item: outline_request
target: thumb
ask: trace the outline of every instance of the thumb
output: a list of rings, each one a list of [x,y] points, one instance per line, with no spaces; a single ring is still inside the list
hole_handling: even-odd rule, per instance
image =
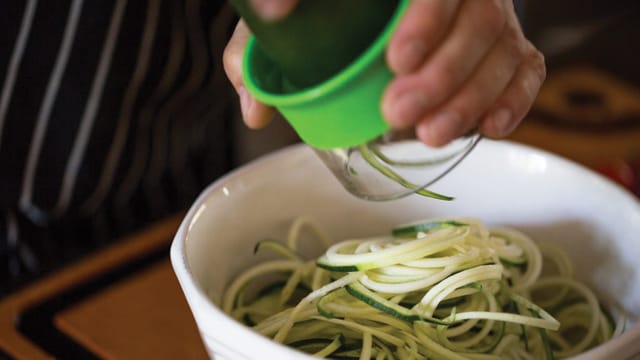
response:
[[[255,10],[262,19],[266,21],[276,21],[281,19],[285,17],[294,9],[298,2],[298,0],[251,0],[251,4]]]
[[[260,128],[266,126],[271,120],[275,112],[275,109],[260,102],[253,98],[247,91],[243,83],[242,74],[242,61],[244,50],[249,34],[249,30],[243,20],[240,20],[234,32],[225,49],[223,56],[223,61],[224,69],[229,80],[232,84],[240,98],[240,102],[243,118],[246,124],[251,128]]]

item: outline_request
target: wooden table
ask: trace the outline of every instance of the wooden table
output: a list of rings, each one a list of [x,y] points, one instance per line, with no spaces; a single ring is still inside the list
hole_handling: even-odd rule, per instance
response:
[[[179,214],[134,235],[112,247],[66,268],[1,301],[0,306],[0,360],[3,352],[18,359],[73,358],[138,359],[144,358],[163,359],[203,359],[207,357],[184,298],[171,269],[168,259],[168,247],[183,214]],[[637,88],[591,68],[573,68],[550,75],[530,116],[513,135],[511,139],[549,150],[589,166],[615,161],[631,161],[640,155],[640,93]]]
[[[527,143],[563,156],[590,167],[596,167],[608,162],[619,160],[634,162],[640,159],[640,84],[632,84],[595,68],[587,66],[577,66],[550,73],[536,100],[533,108],[528,117],[512,135],[511,140]]]
[[[3,300],[0,304],[0,350],[18,359],[77,358],[133,359],[207,359],[207,355],[201,342],[192,317],[170,265],[168,257],[168,247],[183,216],[179,214],[163,221],[93,256],[87,258]]]

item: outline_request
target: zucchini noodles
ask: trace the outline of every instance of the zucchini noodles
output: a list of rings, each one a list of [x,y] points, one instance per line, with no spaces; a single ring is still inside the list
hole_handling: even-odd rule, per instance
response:
[[[333,243],[313,221],[300,217],[293,222],[286,242],[263,240],[256,245],[255,252],[271,251],[278,257],[249,268],[232,281],[222,299],[224,311],[265,336],[314,356],[339,359],[549,359],[569,357],[589,349],[621,333],[625,324],[625,317],[614,318],[604,310],[593,292],[573,278],[572,264],[565,253],[555,247],[538,245],[523,233],[511,228],[489,228],[477,220],[468,218],[434,219],[396,227],[387,235]],[[325,247],[324,255],[306,261],[299,248],[299,239],[304,229],[308,229]]]

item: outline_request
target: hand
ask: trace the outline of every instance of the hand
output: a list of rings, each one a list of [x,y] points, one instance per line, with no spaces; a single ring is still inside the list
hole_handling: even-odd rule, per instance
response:
[[[386,91],[381,105],[384,116],[394,128],[415,127],[418,138],[428,145],[441,146],[477,127],[483,135],[493,138],[505,137],[516,127],[529,110],[545,77],[544,56],[523,36],[511,0],[413,0],[391,41],[387,50],[387,60],[391,68],[397,75]],[[250,31],[241,20],[224,53],[225,71],[239,94],[244,121],[251,129],[265,126],[275,114],[274,109],[255,100],[243,86],[241,72],[242,53]],[[275,19],[284,16],[295,7],[296,0],[254,0],[257,7],[261,1],[274,7],[283,6],[277,11],[272,9],[266,18]]]
[[[493,138],[504,138],[519,124],[530,108],[545,77],[546,70],[542,54],[524,37],[514,10],[512,0],[413,0],[392,38],[387,50],[387,60],[396,77],[387,89],[382,102],[382,110],[386,119],[395,128],[415,127],[417,137],[427,145],[440,146],[476,128],[485,136]]]
[[[237,25],[233,34],[225,49],[223,56],[223,63],[226,74],[239,96],[242,115],[247,126],[254,129],[258,129],[267,125],[275,115],[276,111],[273,107],[261,103],[251,96],[244,86],[242,78],[242,60],[245,46],[249,36],[250,32],[244,21],[240,20]],[[275,21],[286,16],[294,9],[297,4],[298,0],[251,0],[252,5],[258,14],[265,20]]]

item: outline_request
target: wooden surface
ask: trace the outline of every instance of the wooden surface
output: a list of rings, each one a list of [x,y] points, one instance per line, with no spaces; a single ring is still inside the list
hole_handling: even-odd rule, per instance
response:
[[[105,359],[208,359],[198,333],[195,324],[174,274],[170,263],[167,259],[93,296],[70,309],[58,314],[55,319],[55,324],[93,352]]]
[[[56,322],[64,331],[69,330],[69,337],[89,347],[98,354],[123,358],[120,354],[133,354],[144,343],[149,358],[160,358],[165,355],[165,351],[182,352],[180,359],[191,353],[196,358],[204,351],[190,313],[166,261],[113,287],[97,294],[81,303],[77,311],[73,308],[56,317]],[[168,247],[184,215],[178,214],[126,239],[111,247],[66,268],[0,301],[0,350],[18,359],[48,359],[52,356],[20,332],[16,326],[21,315],[30,307],[51,298],[125,264],[142,255]],[[95,311],[114,311],[113,315],[123,320],[118,329],[111,327],[113,338],[106,339],[111,343],[100,343],[106,338],[92,337],[103,330],[101,326],[111,326],[98,322],[110,320]],[[148,329],[156,320],[172,328],[155,329],[146,337],[140,334],[117,343],[118,333],[131,336],[134,329]],[[114,308],[123,304],[126,297],[132,302],[120,310]],[[94,316],[89,322],[80,320],[83,315]],[[155,297],[139,295],[145,291],[153,293]],[[121,303],[108,305],[109,299],[117,300]],[[95,320],[93,331],[81,326],[91,325]],[[135,307],[146,310],[133,314]],[[154,335],[160,336],[165,342],[158,342]],[[164,309],[167,313],[159,315],[160,309]],[[173,338],[181,342],[169,341]],[[93,339],[97,341],[88,346]],[[184,349],[176,349],[184,345]]]
[[[627,160],[638,159],[640,155],[640,126],[634,129],[627,129],[616,132],[595,133],[591,132],[578,132],[553,126],[543,121],[538,121],[533,116],[524,121],[516,131],[509,137],[512,140],[535,146],[565,157],[590,167],[595,167],[620,159]]]
[[[549,74],[529,116],[514,132],[510,139],[532,145],[555,153],[590,167],[596,167],[608,162],[621,160],[634,161],[640,158],[640,87],[588,66],[575,67]]]

